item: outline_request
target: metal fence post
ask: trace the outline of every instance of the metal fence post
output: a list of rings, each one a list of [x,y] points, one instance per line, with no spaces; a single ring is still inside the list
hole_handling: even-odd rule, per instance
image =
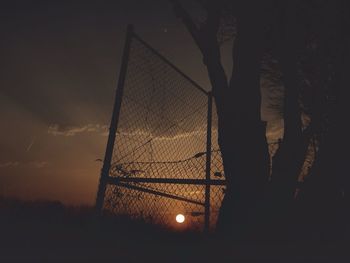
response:
[[[129,24],[127,28],[126,39],[122,59],[118,83],[116,91],[115,100],[112,115],[109,131],[109,134],[104,159],[103,166],[101,172],[97,194],[95,208],[97,213],[100,214],[102,211],[105,196],[105,192],[109,176],[109,172],[111,165],[113,150],[115,144],[116,134],[118,123],[123,94],[125,80],[126,76],[129,57],[131,40],[133,35],[133,26]]]
[[[206,176],[205,197],[205,220],[204,231],[208,233],[210,228],[210,182],[211,168],[212,136],[212,94],[210,91],[208,94],[208,103],[207,124],[207,136],[206,157]]]

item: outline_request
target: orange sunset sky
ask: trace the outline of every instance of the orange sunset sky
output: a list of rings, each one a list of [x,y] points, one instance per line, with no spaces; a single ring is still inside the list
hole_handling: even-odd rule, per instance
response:
[[[103,159],[114,96],[124,41],[125,28],[128,23],[133,23],[138,34],[156,49],[207,90],[211,89],[209,83],[200,53],[182,24],[175,18],[167,1],[154,1],[154,5],[149,6],[139,1],[97,1],[93,4],[64,1],[49,4],[44,1],[36,1],[18,6],[17,0],[9,3],[0,11],[4,21],[0,26],[3,33],[2,40],[0,91],[0,194],[7,196],[30,200],[37,199],[58,200],[66,204],[94,204],[99,176],[102,163],[95,159]],[[266,108],[266,95],[263,91],[263,118],[269,121],[269,138],[276,138],[280,132],[280,119]],[[227,72],[231,71],[231,43],[227,42],[223,47],[223,59]]]

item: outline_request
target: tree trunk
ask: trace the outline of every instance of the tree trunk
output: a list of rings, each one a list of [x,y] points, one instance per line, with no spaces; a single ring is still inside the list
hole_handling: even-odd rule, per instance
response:
[[[332,51],[335,52],[335,66],[331,81],[328,88],[333,91],[330,93],[335,95],[336,101],[331,106],[327,105],[328,120],[327,129],[321,138],[318,154],[301,195],[305,215],[304,216],[306,223],[306,230],[316,235],[317,239],[329,240],[335,238],[343,238],[347,233],[349,238],[350,232],[346,233],[346,226],[349,220],[349,197],[350,193],[349,184],[349,179],[348,150],[350,146],[349,135],[350,131],[348,121],[348,113],[350,109],[349,102],[350,93],[348,87],[348,80],[350,64],[349,41],[349,14],[345,14],[349,9],[341,5],[341,1],[335,3],[335,7],[338,12],[329,12],[330,8],[324,10],[327,16],[333,15],[328,19],[334,23],[332,30],[333,37],[328,44],[332,47]],[[346,0],[342,4],[349,5]]]
[[[283,140],[273,159],[272,169],[272,196],[273,210],[277,212],[283,210],[288,211],[296,190],[296,184],[301,171],[309,141],[310,136],[308,134],[304,139],[302,134],[301,111],[299,105],[300,86],[297,75],[298,68],[297,61],[297,54],[300,38],[300,28],[298,28],[297,13],[297,5],[298,1],[284,1],[281,10],[281,16],[277,22],[281,27],[279,34],[282,37],[278,43],[278,50],[279,60],[283,77],[284,91],[284,105],[283,109],[284,127],[284,133]]]
[[[253,11],[247,3],[242,1],[239,7],[237,20],[238,26],[238,35],[234,43],[233,56],[234,67],[228,94],[225,98],[225,103],[222,126],[220,128],[220,146],[224,161],[227,186],[217,225],[218,232],[230,234],[230,228],[235,236],[245,235],[255,222],[259,222],[258,207],[260,206],[268,176],[269,168],[269,158],[264,125],[261,120],[260,68],[261,59],[263,47],[262,43],[263,25],[262,21],[264,6],[262,1]]]
[[[316,160],[305,189],[304,194],[309,221],[318,221],[318,232],[321,232],[321,238],[329,240],[335,238],[350,238],[350,232],[346,228],[350,218],[350,180],[349,157],[350,141],[349,136],[350,132],[349,121],[350,104],[349,103],[350,94],[348,81],[348,77],[350,73],[350,52],[349,48],[350,42],[349,30],[350,26],[349,15],[349,4],[345,1],[337,8],[342,11],[338,13],[338,17],[334,17],[334,20],[339,19],[337,29],[339,38],[334,41],[334,45],[337,49],[337,55],[334,79],[331,87],[336,95],[336,102],[330,114],[330,118],[329,127],[321,143],[318,157]]]
[[[265,185],[267,181],[269,170],[269,160],[268,149],[265,134],[265,125],[261,122],[260,65],[263,47],[262,40],[264,25],[270,15],[265,11],[270,9],[271,0],[259,1],[240,0],[236,1],[235,8],[238,24],[238,37],[235,41],[233,52],[234,69],[230,86],[220,60],[220,49],[217,39],[217,34],[220,22],[221,9],[219,3],[212,1],[207,1],[208,18],[203,27],[198,28],[187,13],[178,2],[173,0],[174,8],[177,15],[181,17],[189,32],[203,54],[204,60],[212,86],[213,93],[217,108],[218,120],[218,141],[222,154],[227,185],[225,195],[220,212],[217,227],[218,232],[232,234],[232,229],[237,236],[240,229],[246,229],[243,225],[251,226],[253,222],[260,221],[256,211],[262,199]]]

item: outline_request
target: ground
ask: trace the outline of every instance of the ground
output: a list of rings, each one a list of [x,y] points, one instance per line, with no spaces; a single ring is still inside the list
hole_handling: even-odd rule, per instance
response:
[[[257,241],[244,241],[224,240],[212,234],[170,232],[158,226],[152,226],[140,221],[119,217],[96,217],[91,207],[66,207],[58,202],[25,202],[2,199],[0,207],[0,229],[1,233],[0,242],[0,262],[157,262],[312,262],[349,262],[347,256],[348,243],[326,242],[321,243],[276,241],[261,240]]]

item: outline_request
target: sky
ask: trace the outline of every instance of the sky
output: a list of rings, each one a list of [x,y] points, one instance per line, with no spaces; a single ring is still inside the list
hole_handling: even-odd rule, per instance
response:
[[[58,200],[66,204],[94,204],[101,166],[97,159],[103,159],[107,137],[107,129],[110,120],[127,24],[134,24],[136,33],[208,91],[210,87],[201,55],[184,26],[174,15],[168,1],[138,1],[134,0],[122,1],[22,1],[14,0],[3,4],[1,11],[2,22],[0,28],[2,33],[0,65],[1,69],[0,86],[0,194],[30,200],[35,199]],[[231,72],[231,44],[227,43],[223,48],[223,63],[227,72]],[[276,118],[263,109],[263,118],[268,120]]]

